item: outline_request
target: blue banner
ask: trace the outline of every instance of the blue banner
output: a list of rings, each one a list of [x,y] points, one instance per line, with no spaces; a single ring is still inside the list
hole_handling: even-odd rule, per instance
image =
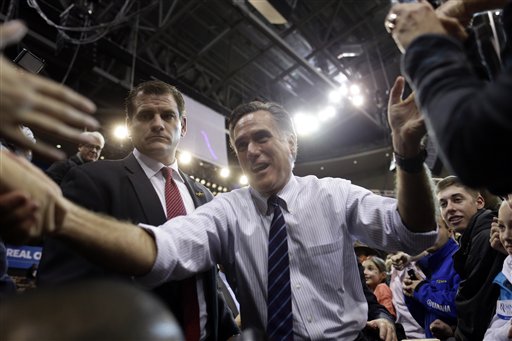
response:
[[[24,269],[28,269],[34,265],[38,266],[42,253],[42,247],[36,246],[20,246],[6,245],[6,251],[8,266],[9,268]]]

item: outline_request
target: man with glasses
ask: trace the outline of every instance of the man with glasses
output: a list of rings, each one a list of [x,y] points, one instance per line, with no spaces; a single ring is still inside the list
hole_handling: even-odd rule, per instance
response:
[[[96,131],[94,132],[83,132],[81,135],[88,138],[91,142],[87,143],[79,144],[77,153],[66,160],[57,161],[50,166],[46,171],[47,175],[58,184],[60,185],[62,180],[71,168],[80,165],[90,162],[94,162],[98,160],[105,143],[103,135]]]

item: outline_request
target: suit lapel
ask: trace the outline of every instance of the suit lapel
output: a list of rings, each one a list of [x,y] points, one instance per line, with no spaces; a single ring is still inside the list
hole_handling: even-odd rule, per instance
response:
[[[180,174],[184,180],[186,186],[193,200],[194,204],[196,208],[206,203],[212,199],[209,193],[205,193],[205,192],[202,188],[197,185],[195,181],[191,180],[189,176],[181,171],[182,170],[179,170]]]
[[[146,175],[133,154],[131,154],[126,158],[124,160],[124,165],[128,178],[131,183],[140,203],[140,205],[146,217],[147,224],[158,226],[166,221],[166,217],[162,207],[162,205],[150,181]]]

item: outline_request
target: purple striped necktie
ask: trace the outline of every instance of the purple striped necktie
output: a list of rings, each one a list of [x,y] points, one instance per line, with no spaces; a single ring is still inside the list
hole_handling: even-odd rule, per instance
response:
[[[277,340],[293,340],[293,322],[291,292],[288,249],[286,225],[283,214],[279,205],[279,198],[273,194],[268,200],[269,207],[274,213],[269,232],[268,263],[268,284],[267,307],[267,331],[268,339],[272,341]]]

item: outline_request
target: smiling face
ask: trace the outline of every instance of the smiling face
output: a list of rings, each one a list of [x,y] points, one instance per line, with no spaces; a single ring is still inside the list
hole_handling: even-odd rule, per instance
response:
[[[438,192],[437,195],[441,211],[441,216],[448,226],[458,232],[462,232],[466,229],[471,218],[476,214],[478,210],[484,207],[484,201],[481,195],[474,196],[462,186],[452,185]]]
[[[135,97],[133,101],[134,112],[132,118],[127,121],[127,125],[130,131],[133,145],[142,153],[166,165],[174,163],[177,146],[180,140],[186,134],[186,118],[179,114],[178,106],[172,94],[169,93],[160,95],[149,94],[147,95],[140,92]]]
[[[248,179],[251,186],[262,195],[269,196],[278,192],[285,186],[292,174],[295,146],[295,136],[288,134],[280,130],[276,121],[270,112],[261,110],[245,115],[238,120],[235,125],[233,130],[232,137],[233,144],[241,167]]]
[[[366,283],[370,289],[374,290],[378,284],[382,283],[386,278],[386,273],[381,271],[371,258],[369,258],[362,263],[364,270],[364,275]]]
[[[500,240],[503,246],[509,255],[512,255],[512,207],[507,202],[503,202],[501,205],[498,216],[498,220],[499,234]]]

